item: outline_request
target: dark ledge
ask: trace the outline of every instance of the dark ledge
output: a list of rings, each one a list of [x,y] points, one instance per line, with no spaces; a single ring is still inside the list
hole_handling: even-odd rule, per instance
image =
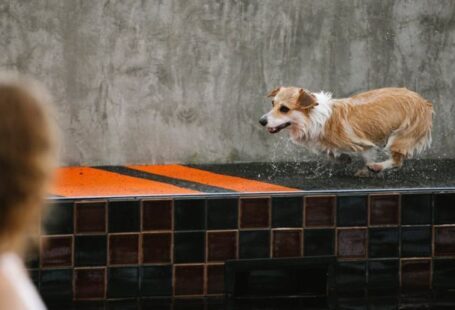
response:
[[[354,177],[355,171],[362,165],[359,161],[348,165],[335,164],[326,161],[314,162],[296,162],[262,163],[212,164],[190,165],[193,167],[227,175],[243,177],[299,189],[306,191],[333,191],[401,189],[455,189],[455,159],[423,159],[421,160],[407,160],[401,169],[388,170],[384,173],[370,177]]]

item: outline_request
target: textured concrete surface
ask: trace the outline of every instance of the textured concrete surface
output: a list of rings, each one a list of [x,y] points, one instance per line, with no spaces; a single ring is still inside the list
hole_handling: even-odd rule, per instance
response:
[[[418,91],[434,103],[436,112],[433,148],[424,157],[455,157],[455,114],[453,102],[455,95],[455,1],[447,0],[368,1],[296,0],[190,0],[134,1],[42,0],[32,1],[2,0],[0,4],[0,69],[15,69],[35,75],[51,89],[57,102],[57,118],[64,137],[62,160],[65,165],[181,162],[185,163],[250,161],[305,160],[310,156],[299,147],[292,146],[284,135],[270,136],[257,123],[257,118],[269,108],[270,102],[263,97],[267,91],[280,84],[302,86],[315,91],[322,89],[331,91],[337,96],[346,96],[355,92],[383,86],[404,86]]]

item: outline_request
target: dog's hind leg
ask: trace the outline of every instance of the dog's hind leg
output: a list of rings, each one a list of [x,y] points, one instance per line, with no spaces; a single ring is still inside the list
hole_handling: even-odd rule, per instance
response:
[[[361,153],[361,155],[365,163],[365,166],[357,171],[354,176],[361,177],[367,177],[371,175],[371,171],[368,167],[368,165],[374,164],[375,161],[377,156],[377,149],[374,147],[372,147],[367,150]]]
[[[367,164],[367,168],[371,171],[377,173],[388,169],[395,168],[400,168],[402,165],[405,158],[405,155],[402,154],[398,152],[391,151],[391,157],[388,159],[382,162],[376,163],[371,163]]]

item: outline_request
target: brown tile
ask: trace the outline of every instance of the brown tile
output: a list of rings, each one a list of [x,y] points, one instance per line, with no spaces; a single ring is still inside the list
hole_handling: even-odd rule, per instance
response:
[[[144,233],[142,237],[142,247],[143,263],[162,263],[171,262],[171,253],[172,233]]]
[[[142,200],[142,230],[146,231],[149,230],[172,230],[172,200]]]
[[[266,228],[270,226],[270,198],[245,198],[240,200],[240,228]]]
[[[223,294],[224,292],[224,265],[222,264],[220,265],[207,265],[207,294]]]
[[[174,278],[175,276],[174,282],[175,281],[174,285],[175,295],[203,295],[204,291],[204,265],[175,265]]]
[[[105,268],[92,268],[88,269],[74,269],[75,299],[79,300],[84,299],[105,299],[105,275],[106,273]]]
[[[236,258],[237,248],[237,232],[233,231],[221,232],[208,232],[207,237],[207,257],[208,261],[223,261],[228,259],[232,259]]]
[[[109,264],[137,264],[138,262],[139,234],[123,234],[121,235],[109,235]]]
[[[73,250],[73,238],[70,236],[61,236],[57,237],[42,237],[41,241],[42,245],[41,256],[41,263],[42,267],[65,267],[72,266]]]
[[[335,220],[335,210],[336,196],[306,196],[305,199],[305,216],[304,214],[305,222],[305,226],[310,227],[323,227],[334,226]]]
[[[273,230],[273,257],[294,257],[301,256],[302,244],[302,230]]]
[[[367,253],[367,248],[366,244],[367,240],[367,229],[339,229],[337,233],[338,234],[337,238],[338,246],[338,252],[337,256],[344,258],[356,258],[365,257]]]
[[[430,280],[431,260],[403,260],[401,264],[401,276],[402,282],[401,284],[403,292],[407,293],[419,291],[425,291],[430,289]]]
[[[370,225],[398,225],[399,221],[399,195],[370,195]]]
[[[75,205],[75,210],[76,214],[75,219],[75,233],[102,233],[106,232],[107,225],[105,224],[107,223],[106,216],[107,218],[106,209],[106,201],[98,201],[94,202],[77,202]]]
[[[455,256],[455,227],[435,227],[435,232],[434,251],[435,256]]]

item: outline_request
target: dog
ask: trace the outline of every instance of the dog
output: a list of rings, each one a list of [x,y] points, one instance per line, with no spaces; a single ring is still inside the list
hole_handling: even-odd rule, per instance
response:
[[[356,172],[356,176],[366,176],[394,168],[400,168],[404,160],[427,149],[431,144],[431,135],[433,111],[432,103],[428,101],[418,94],[405,88],[382,88],[363,92],[347,98],[336,99],[328,92],[313,93],[305,89],[296,87],[278,87],[270,92],[267,96],[272,98],[272,109],[260,118],[259,123],[267,129],[269,133],[275,134],[284,129],[289,130],[290,137],[293,142],[304,146],[314,152],[327,154],[329,158],[344,161],[350,161],[351,155],[360,153],[366,165]],[[389,154],[389,158],[381,162],[376,162],[378,153],[381,149]]]

